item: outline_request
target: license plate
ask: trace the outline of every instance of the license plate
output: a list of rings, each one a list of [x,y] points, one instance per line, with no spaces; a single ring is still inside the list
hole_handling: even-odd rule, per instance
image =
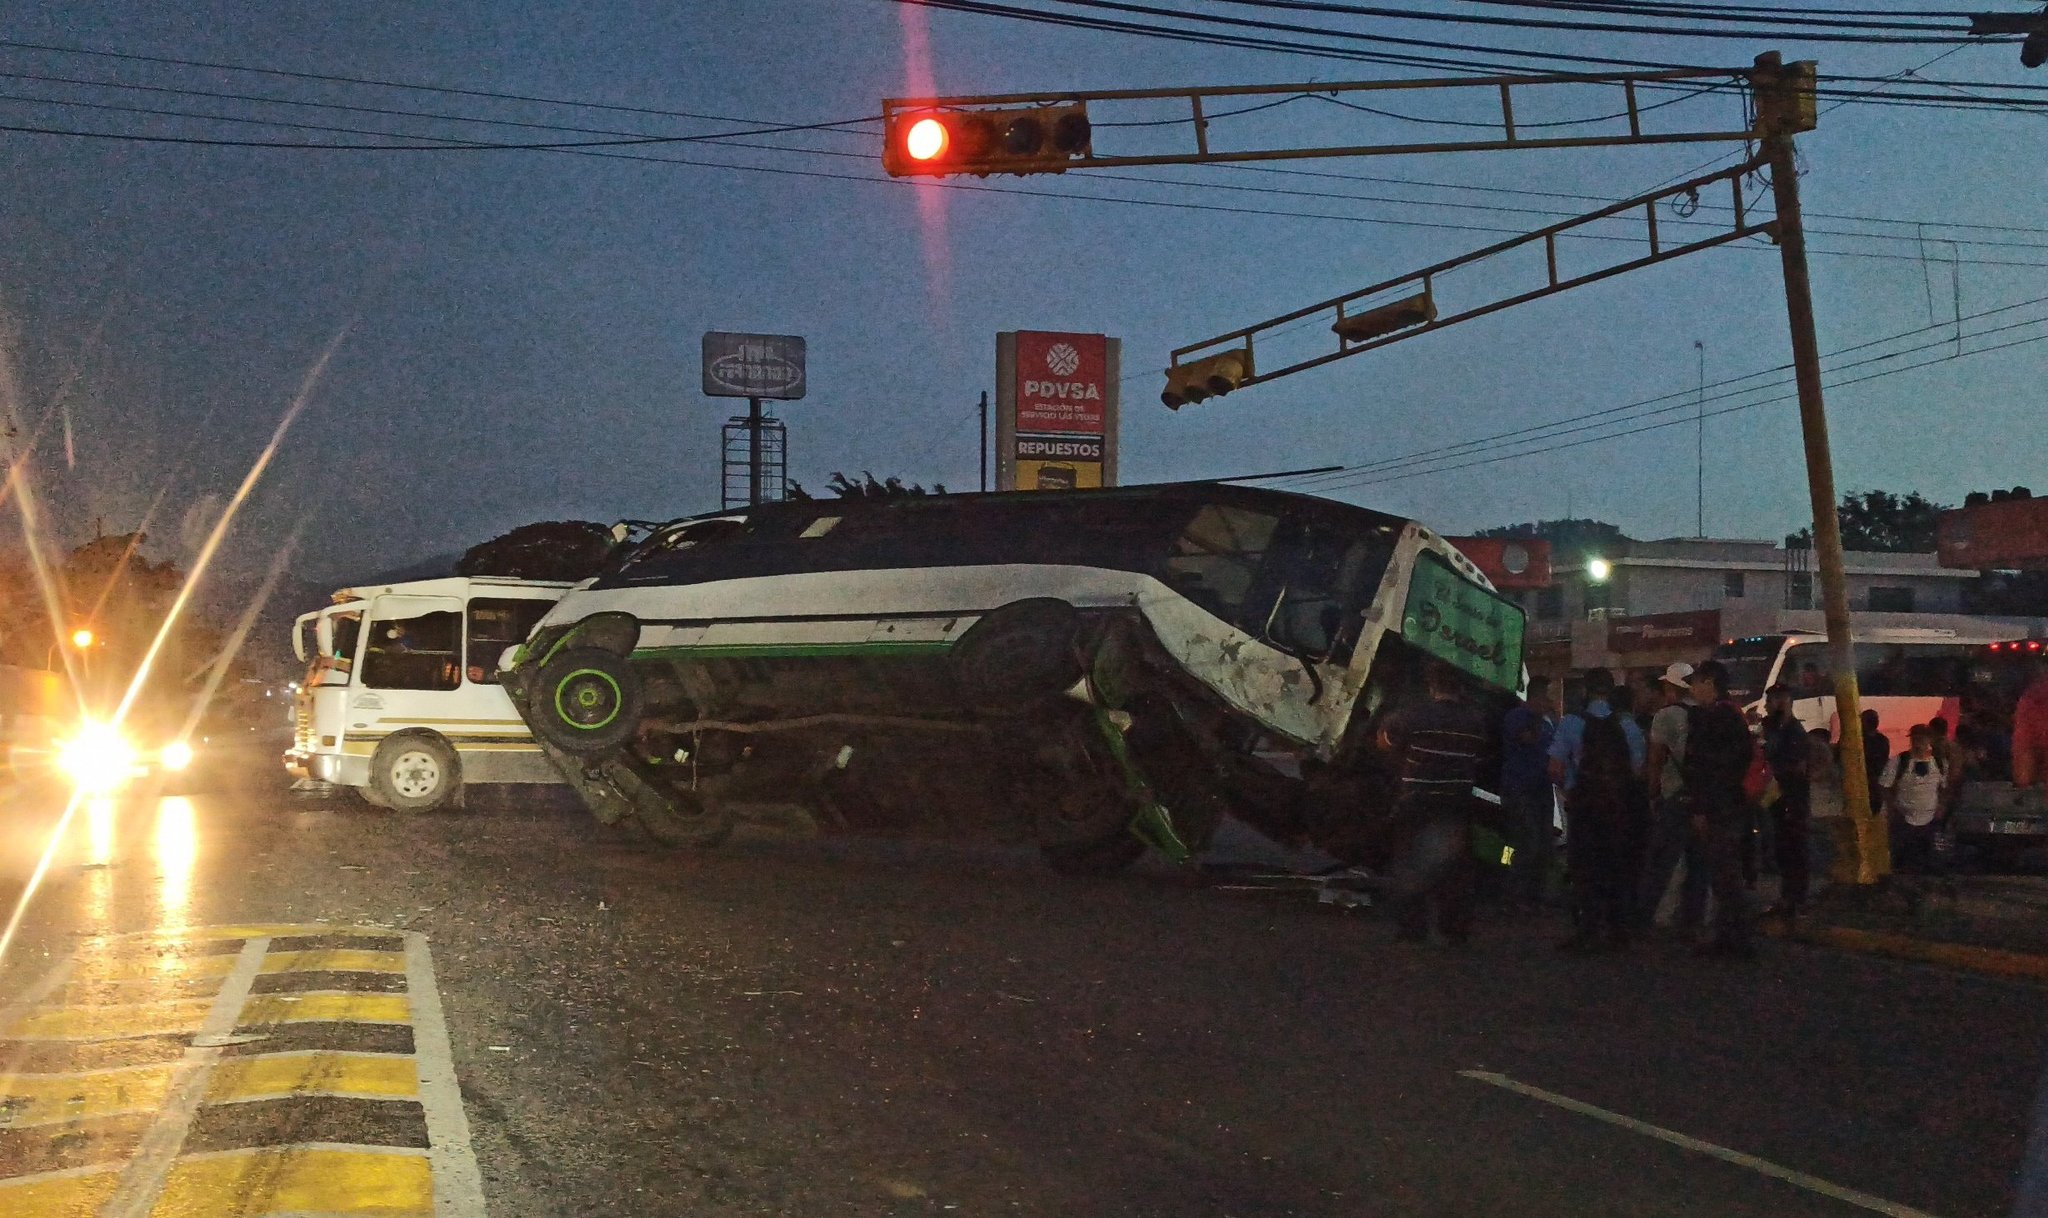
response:
[[[1995,834],[2010,834],[2041,835],[2043,831],[2042,822],[2032,820],[2000,819],[1991,821],[1990,831]]]

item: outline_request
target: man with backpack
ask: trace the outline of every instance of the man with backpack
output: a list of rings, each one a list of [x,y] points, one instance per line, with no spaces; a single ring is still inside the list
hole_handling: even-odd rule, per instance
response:
[[[1642,840],[1647,818],[1647,801],[1641,778],[1647,753],[1641,730],[1631,717],[1615,711],[1609,700],[1614,688],[1612,673],[1596,668],[1585,676],[1586,706],[1559,722],[1550,750],[1551,779],[1564,791],[1568,872],[1572,896],[1573,934],[1558,947],[1575,955],[1625,947],[1634,896],[1633,843]]]
[[[1700,949],[1702,954],[1754,960],[1755,952],[1742,857],[1753,817],[1743,787],[1758,752],[1742,710],[1727,696],[1727,672],[1719,661],[1709,660],[1698,667],[1691,680],[1695,704],[1689,712],[1683,785],[1692,808],[1694,830],[1702,840],[1715,907],[1712,941]]]

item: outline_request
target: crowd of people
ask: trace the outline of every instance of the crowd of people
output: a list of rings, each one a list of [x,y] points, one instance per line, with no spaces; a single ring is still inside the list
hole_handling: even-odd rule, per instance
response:
[[[1551,904],[1558,807],[1564,811],[1565,892],[1572,928],[1559,950],[1579,955],[1618,951],[1652,928],[1677,885],[1669,929],[1705,956],[1754,959],[1758,917],[1794,922],[1813,894],[1814,819],[1845,815],[1840,749],[1826,730],[1806,728],[1794,713],[1794,699],[1814,694],[1782,683],[1768,689],[1758,722],[1730,697],[1726,667],[1710,659],[1700,665],[1672,664],[1637,691],[1598,668],[1584,674],[1580,707],[1561,714],[1553,681],[1538,676],[1500,724],[1500,822],[1510,843],[1510,866],[1496,898],[1509,910],[1531,911]],[[1463,696],[1450,673],[1432,671],[1430,699],[1393,714],[1380,742],[1400,759],[1399,818],[1405,837],[1391,885],[1401,937],[1424,939],[1433,924],[1448,941],[1463,942],[1471,930],[1475,871],[1470,865],[1469,791],[1493,723]],[[1861,814],[1887,817],[1895,870],[1939,873],[1953,846],[1944,829],[1966,769],[1966,752],[1940,717],[1911,728],[1908,748],[1894,755],[1873,709],[1860,722],[1871,804]],[[2022,785],[2048,776],[2048,670],[2035,673],[2013,722],[2014,776]],[[1777,902],[1754,913],[1750,897],[1767,862],[1779,878]]]

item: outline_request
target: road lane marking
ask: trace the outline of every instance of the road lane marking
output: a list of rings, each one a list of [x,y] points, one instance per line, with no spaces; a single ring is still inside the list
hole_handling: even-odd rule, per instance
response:
[[[233,971],[238,958],[236,954],[209,953],[189,956],[152,956],[105,960],[76,970],[73,982],[112,983],[157,982],[175,978],[223,978]]]
[[[209,1070],[221,1053],[219,1048],[193,1045],[175,1067],[175,1078],[155,1121],[130,1160],[113,1195],[102,1208],[102,1218],[144,1218],[161,1192],[203,1099]],[[233,1031],[270,943],[269,938],[257,937],[244,941],[235,970],[227,977],[201,1025],[192,1030],[200,1036],[217,1038]]]
[[[249,997],[242,1009],[239,1025],[245,1028],[259,1028],[268,1025],[311,1022],[354,1022],[404,1024],[412,1021],[411,1003],[405,994],[346,992],[264,993]]]
[[[419,1151],[401,1152],[353,1146],[301,1145],[192,1155],[180,1159],[169,1174],[150,1218],[216,1218],[220,1215],[253,1213],[374,1214],[384,1218],[435,1215],[433,1173],[428,1157]]]
[[[361,972],[404,975],[405,970],[405,952],[391,951],[331,948],[321,949],[272,951],[265,960],[260,971],[266,975],[299,971],[314,972]]]
[[[0,1026],[0,1039],[27,1040],[96,1041],[165,1034],[189,1034],[199,1030],[215,1000],[203,997],[152,1002],[34,1009]]]
[[[172,1071],[168,1065],[147,1065],[57,1074],[0,1074],[0,1129],[21,1128],[126,1113],[156,1110],[168,1092]]]
[[[482,1184],[456,1073],[436,975],[425,935],[409,931],[406,936],[408,992],[414,1001],[415,1054],[419,1069],[420,1100],[425,1116],[433,1164],[434,1212],[437,1218],[483,1218],[486,1212]]]
[[[32,1218],[79,1218],[97,1213],[112,1194],[119,1181],[118,1167],[96,1166],[82,1169],[52,1172],[10,1179],[0,1179],[0,1212]]]
[[[417,1070],[411,1058],[324,1051],[223,1059],[213,1069],[205,1102],[217,1104],[295,1096],[314,1096],[375,1099],[412,1099],[418,1096]]]
[[[1936,1218],[1930,1213],[1850,1188],[1759,1158],[1509,1078],[1497,1072],[1470,1069],[1459,1071],[1460,1076],[1511,1091],[1619,1127],[1774,1178],[1812,1192],[1894,1218]]]

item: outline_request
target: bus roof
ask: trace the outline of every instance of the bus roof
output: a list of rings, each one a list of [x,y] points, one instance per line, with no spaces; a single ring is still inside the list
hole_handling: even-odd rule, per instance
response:
[[[474,589],[485,588],[512,594],[531,593],[536,598],[559,599],[560,594],[574,586],[572,582],[531,580],[496,576],[448,576],[428,579],[345,587],[334,591],[331,600],[336,605],[371,599],[376,596],[388,594],[466,596]]]
[[[949,492],[942,494],[905,494],[876,499],[866,498],[787,500],[696,514],[664,522],[662,527],[699,520],[741,519],[753,512],[775,513],[813,511],[841,514],[891,510],[917,512],[985,505],[1047,506],[1059,503],[1138,501],[1148,500],[1225,502],[1280,511],[1292,506],[1308,506],[1353,517],[1358,524],[1369,527],[1404,526],[1411,520],[1348,503],[1300,493],[1213,480],[1142,484],[1120,487],[1049,491]]]

